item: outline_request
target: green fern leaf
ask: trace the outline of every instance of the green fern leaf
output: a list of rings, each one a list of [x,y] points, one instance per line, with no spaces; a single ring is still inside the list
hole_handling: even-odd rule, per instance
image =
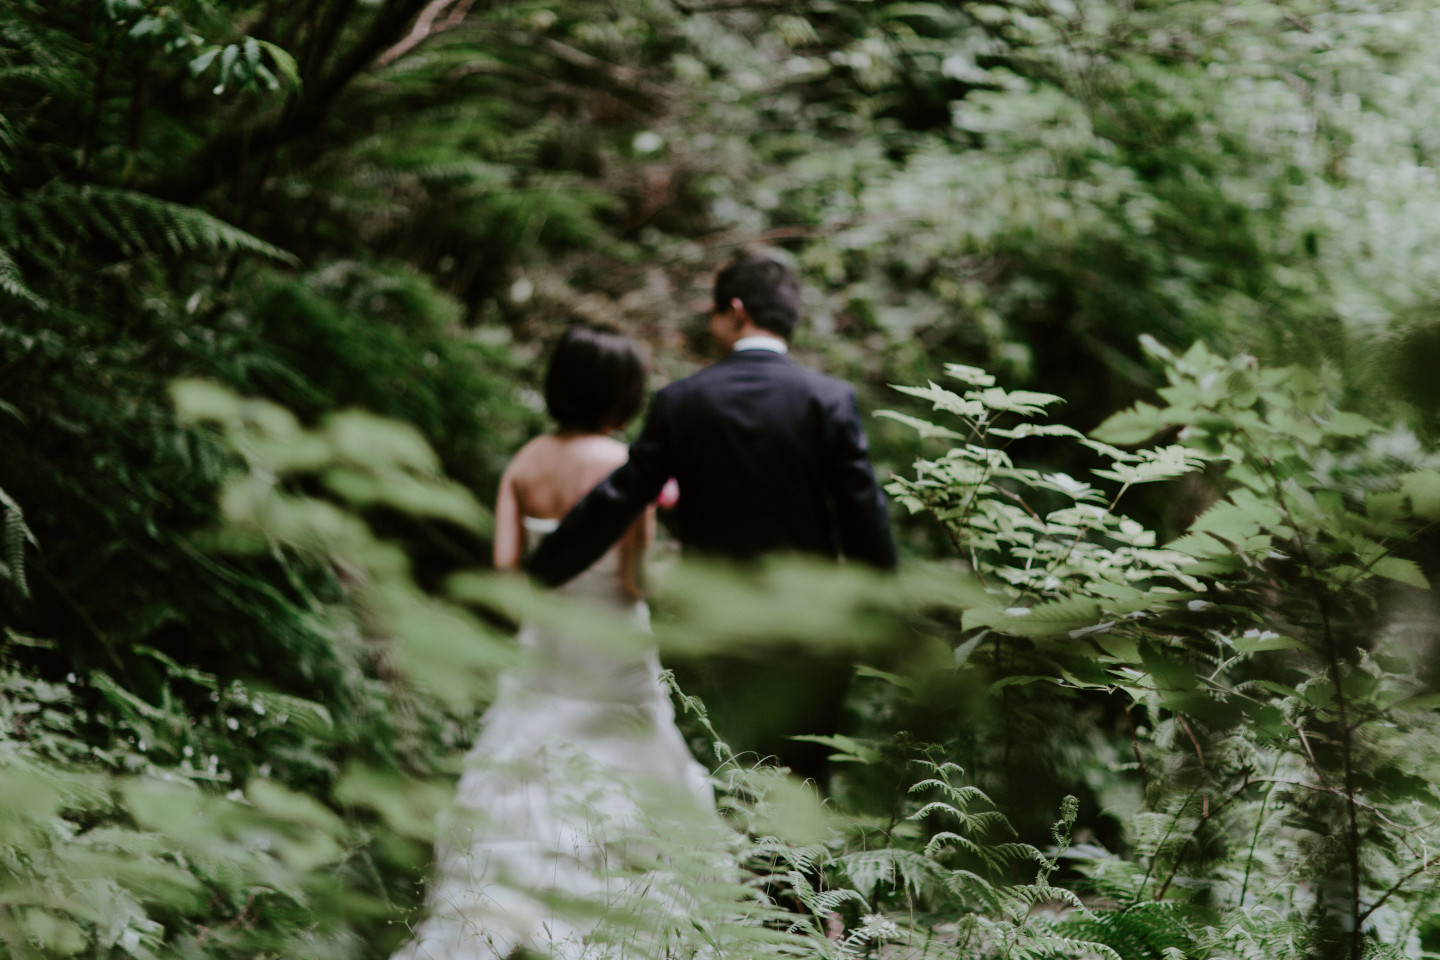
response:
[[[293,255],[202,210],[164,200],[136,191],[90,185],[78,188],[58,182],[21,202],[28,222],[40,229],[41,238],[63,250],[69,245],[63,233],[88,239],[92,230],[117,245],[124,254],[169,252],[178,255],[200,252],[233,251],[250,252],[293,265],[299,262]]]
[[[6,249],[0,247],[0,289],[14,297],[42,310],[46,308],[46,302],[26,285],[19,267]]]
[[[23,512],[19,504],[2,489],[0,489],[0,515],[3,519],[3,565],[0,569],[0,574],[14,586],[22,596],[29,597],[24,551],[27,544],[37,545],[37,541],[25,522]]]

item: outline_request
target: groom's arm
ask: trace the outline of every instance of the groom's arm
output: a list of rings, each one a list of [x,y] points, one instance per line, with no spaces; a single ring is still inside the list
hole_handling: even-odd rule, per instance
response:
[[[661,410],[662,396],[657,394],[640,436],[629,448],[629,459],[596,486],[572,507],[556,530],[545,538],[526,564],[526,570],[536,579],[549,586],[560,586],[589,567],[623,536],[637,516],[656,498],[671,472]]]
[[[832,412],[829,468],[838,539],[842,555],[849,559],[862,561],[882,570],[894,569],[897,564],[886,499],[876,479],[868,459],[868,441],[865,435],[854,391],[847,387],[842,399]]]

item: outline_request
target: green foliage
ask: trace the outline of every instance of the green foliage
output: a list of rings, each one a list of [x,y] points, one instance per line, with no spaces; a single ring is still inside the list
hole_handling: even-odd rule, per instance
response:
[[[964,442],[891,487],[903,504],[933,514],[965,551],[991,598],[964,613],[958,642],[972,663],[976,643],[993,647],[992,696],[1016,685],[1050,684],[1122,698],[1146,801],[1131,827],[1131,857],[1086,856],[1081,869],[1118,911],[1067,924],[1131,957],[1171,948],[1192,955],[1253,949],[1256,956],[1359,956],[1381,944],[1412,941],[1434,893],[1426,882],[1431,809],[1440,803],[1426,776],[1410,773],[1435,733],[1427,674],[1417,664],[1434,632],[1415,606],[1429,596],[1429,581],[1415,561],[1434,515],[1427,493],[1440,478],[1433,467],[1385,454],[1391,434],[1362,416],[1334,409],[1326,379],[1301,368],[1261,369],[1250,357],[1220,358],[1198,345],[1179,357],[1151,341],[1147,346],[1167,367],[1161,406],[1142,405],[1111,418],[1083,443],[1107,464],[1090,472],[1114,490],[1016,464],[1008,448],[1036,432],[1014,418],[1031,415],[1056,398],[997,392],[978,370],[951,366],[970,390],[905,389],[958,419],[958,429],[905,417],[924,433]],[[1133,485],[1155,481],[1205,485],[1187,533],[1158,548],[1155,534],[1115,511],[1120,499]],[[1175,437],[1183,444],[1119,450],[1156,437]]]
[[[496,610],[559,622],[579,615],[485,571],[487,502],[507,455],[541,426],[536,381],[543,344],[573,318],[616,320],[654,346],[659,379],[689,371],[700,356],[691,334],[715,264],[740,244],[780,244],[805,274],[811,323],[795,353],[855,380],[869,403],[891,382],[924,382],[940,356],[1001,371],[1005,391],[973,365],[907,393],[938,412],[894,414],[871,431],[881,472],[945,440],[893,489],[918,520],[899,529],[909,569],[889,585],[848,570],[678,571],[656,602],[660,638],[672,651],[798,643],[872,658],[858,680],[828,821],[784,782],[722,758],[739,872],[704,886],[681,844],[668,852],[712,938],[741,953],[1034,955],[1205,956],[1417,956],[1440,945],[1430,873],[1434,534],[1440,483],[1423,439],[1435,426],[1435,11],[1420,3],[930,3],[767,6],[622,0],[602,18],[576,4],[14,0],[0,18],[0,597],[7,883],[0,933],[10,955],[383,956],[450,786],[430,779],[457,749],[505,647]],[[1082,802],[1030,884],[1026,859],[1067,792]],[[180,394],[222,429],[176,419],[171,384],[195,376],[240,390],[250,402],[187,381]],[[1163,382],[1170,384],[1084,440],[1078,433]],[[935,551],[964,559],[974,579],[915,561]],[[1397,397],[1421,436],[1391,426]]]

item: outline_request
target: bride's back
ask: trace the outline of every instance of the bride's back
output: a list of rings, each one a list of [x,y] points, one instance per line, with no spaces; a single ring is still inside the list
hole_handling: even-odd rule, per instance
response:
[[[525,520],[559,520],[594,486],[627,461],[627,448],[608,435],[631,420],[642,406],[647,367],[637,342],[614,329],[596,325],[578,325],[568,329],[557,344],[545,377],[546,408],[558,426],[557,432],[533,439],[519,450],[502,475],[495,515],[494,563],[500,569],[519,567],[526,548]],[[620,555],[624,593],[639,595],[638,561],[649,535],[649,517],[637,521],[621,540]]]
[[[515,456],[506,471],[521,515],[541,519],[561,518],[587,491],[627,460],[626,446],[610,437],[594,434],[558,434],[538,437],[526,444]]]

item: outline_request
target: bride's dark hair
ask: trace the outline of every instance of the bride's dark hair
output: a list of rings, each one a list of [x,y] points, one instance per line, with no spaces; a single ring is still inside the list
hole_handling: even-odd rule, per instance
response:
[[[647,365],[638,343],[614,327],[597,324],[578,324],[566,330],[554,348],[545,382],[545,399],[549,413],[562,429],[584,432],[602,432],[624,426],[638,413],[643,403]]]

